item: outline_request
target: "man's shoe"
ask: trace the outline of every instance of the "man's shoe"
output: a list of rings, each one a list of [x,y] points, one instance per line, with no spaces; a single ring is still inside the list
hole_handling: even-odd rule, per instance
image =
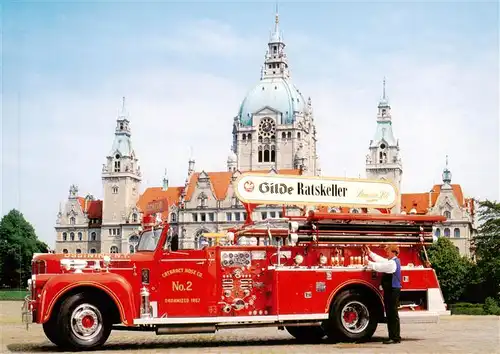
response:
[[[383,341],[383,344],[396,344],[401,342],[400,340],[396,340],[391,339]]]

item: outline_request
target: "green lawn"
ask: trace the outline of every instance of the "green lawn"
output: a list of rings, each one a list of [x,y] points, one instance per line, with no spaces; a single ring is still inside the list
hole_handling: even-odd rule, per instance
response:
[[[0,290],[0,301],[4,301],[9,300],[9,301],[16,300],[23,300],[26,295],[27,295],[27,291],[25,290]]]

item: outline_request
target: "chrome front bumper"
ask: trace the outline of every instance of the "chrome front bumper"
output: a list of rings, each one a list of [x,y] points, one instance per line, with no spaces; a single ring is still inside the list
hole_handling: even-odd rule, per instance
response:
[[[22,307],[22,322],[26,324],[26,330],[28,330],[29,324],[33,323],[33,316],[32,301],[30,295],[27,295],[24,300]]]

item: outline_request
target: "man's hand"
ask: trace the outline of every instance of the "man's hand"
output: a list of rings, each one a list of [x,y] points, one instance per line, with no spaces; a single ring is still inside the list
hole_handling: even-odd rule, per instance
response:
[[[363,259],[363,264],[364,266],[368,266],[368,257],[365,256]]]
[[[369,254],[371,252],[370,248],[366,245],[363,245],[362,249],[365,254]]]

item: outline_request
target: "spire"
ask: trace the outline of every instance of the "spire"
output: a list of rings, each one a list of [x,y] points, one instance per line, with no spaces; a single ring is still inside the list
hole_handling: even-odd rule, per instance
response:
[[[190,148],[190,152],[188,164],[188,176],[190,176],[194,173],[195,167],[195,161],[193,157],[193,150],[191,146]]]
[[[164,173],[162,188],[163,191],[165,191],[169,188],[168,187],[169,182],[167,174],[167,169],[165,169]]]
[[[380,99],[378,107],[381,108],[386,108],[390,107],[389,104],[388,99],[386,95],[386,79],[384,76],[383,83],[383,94],[381,99]]]
[[[126,109],[126,103],[125,96],[123,96],[122,99],[122,104],[121,111],[120,111],[118,120],[127,120],[128,118],[128,113]]]
[[[120,112],[117,119],[117,123],[115,133],[115,135],[125,135],[130,137],[130,130],[128,117],[128,113],[126,109],[125,101],[125,97],[122,97],[122,104]]]
[[[442,174],[442,179],[444,184],[449,185],[451,184],[451,180],[452,176],[451,172],[448,167],[448,155],[446,155],[446,164]]]
[[[279,16],[278,3],[276,3],[275,18],[274,32],[271,35],[270,39],[270,43],[277,43],[282,41],[281,34],[279,30]]]
[[[260,79],[273,78],[288,78],[290,75],[288,68],[288,63],[286,53],[284,52],[285,44],[283,41],[282,34],[279,27],[279,20],[278,7],[276,4],[276,11],[274,25],[274,30],[271,34],[268,44],[268,49],[265,56],[264,69]]]
[[[125,157],[130,157],[134,155],[131,139],[131,131],[128,117],[129,115],[126,109],[125,101],[125,97],[122,97],[122,102],[120,112],[116,121],[115,136],[111,150],[107,156],[115,156],[117,155]]]

